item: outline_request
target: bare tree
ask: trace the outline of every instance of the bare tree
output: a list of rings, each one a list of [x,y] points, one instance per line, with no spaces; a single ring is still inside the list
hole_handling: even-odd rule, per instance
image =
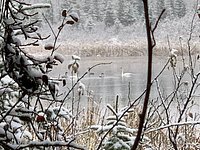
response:
[[[155,47],[156,43],[154,36],[155,29],[157,28],[158,23],[161,18],[161,17],[165,10],[162,11],[153,29],[152,29],[149,17],[149,13],[148,0],[143,0],[144,9],[144,13],[146,25],[146,29],[148,45],[148,62],[147,79],[146,88],[146,92],[143,105],[142,113],[140,115],[140,120],[137,135],[134,144],[132,148],[132,150],[136,150],[137,147],[139,143],[143,129],[144,124],[147,110],[148,108],[148,103],[151,89],[152,71],[152,64],[153,48]]]

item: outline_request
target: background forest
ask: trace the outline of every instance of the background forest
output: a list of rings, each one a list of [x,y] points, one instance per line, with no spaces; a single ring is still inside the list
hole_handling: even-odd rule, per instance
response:
[[[42,12],[52,25],[56,27],[61,22],[62,16],[60,16],[60,12],[64,9],[73,11],[78,13],[80,17],[79,21],[76,25],[65,28],[61,36],[60,41],[65,41],[62,44],[61,49],[66,52],[66,48],[67,47],[70,55],[72,51],[79,49],[76,53],[85,56],[99,55],[104,56],[121,56],[121,53],[113,54],[109,54],[108,50],[110,46],[118,47],[123,45],[126,50],[127,55],[145,55],[144,44],[146,41],[146,37],[142,1],[138,0],[100,0],[102,1],[94,0],[61,0],[57,1],[51,0],[30,0],[31,3],[40,3],[45,2],[51,4],[52,7],[39,12],[39,14],[31,19],[37,19],[41,20],[40,26],[42,26],[41,32],[48,33],[49,28],[44,19]],[[150,8],[150,18],[153,25],[164,7],[166,10],[164,15],[163,15],[159,26],[155,33],[157,38],[157,49],[156,54],[161,55],[168,54],[167,47],[168,49],[167,40],[167,36],[170,40],[172,45],[176,48],[179,42],[179,38],[187,36],[189,34],[190,22],[192,19],[196,5],[196,1],[194,0],[189,1],[179,0],[152,0],[149,2]],[[100,47],[107,51],[107,55],[102,52],[91,52],[92,49],[100,49]],[[198,32],[200,27],[196,26],[194,30]],[[198,35],[194,34],[195,40],[198,41]],[[76,46],[78,42],[79,47]],[[198,23],[198,20],[194,21]],[[63,45],[65,48],[62,48]]]
[[[111,27],[115,25],[129,26],[135,23],[140,21],[144,21],[143,10],[143,6],[142,1],[138,0],[114,0],[116,1],[110,0],[100,0],[102,1],[94,0],[58,0],[60,1],[46,0],[41,1],[35,0],[30,0],[33,2],[45,2],[49,3],[53,6],[45,12],[48,19],[52,23],[57,23],[61,18],[58,12],[60,12],[64,9],[72,9],[78,12],[80,16],[81,20],[79,24],[80,28],[84,28],[85,23],[89,21],[94,24],[104,23],[106,27]],[[187,11],[192,5],[187,4],[182,0],[155,0],[150,2],[150,16],[151,20],[156,20],[163,8],[167,8],[168,9],[165,14],[164,18],[177,19],[184,17],[186,15]]]
[[[11,150],[55,149],[106,150],[136,150],[175,149],[188,149],[193,150],[200,149],[200,116],[199,107],[200,69],[199,40],[199,20],[200,14],[198,7],[198,2],[186,1],[150,1],[150,9],[148,9],[148,0],[142,0],[143,4],[138,1],[43,1],[31,1],[29,5],[25,1],[13,0],[1,0],[0,5],[0,51],[1,55],[0,66],[0,149]],[[103,84],[107,80],[115,82],[119,89],[124,89],[124,84],[129,90],[122,92],[125,93],[126,106],[121,106],[120,102],[124,101],[119,93],[115,94],[114,89],[109,92],[112,96],[106,104],[103,103],[103,95],[99,89],[95,94],[92,80]],[[147,76],[146,88],[137,85],[135,72],[144,68],[146,72],[138,73],[143,82]],[[91,58],[96,60],[82,73],[80,68],[88,64]],[[130,94],[136,92],[130,85],[136,85],[139,92],[136,97]],[[139,55],[148,54],[148,56],[140,57],[139,61],[142,65],[137,65],[135,58]],[[158,59],[154,54],[168,54]],[[104,56],[128,56],[132,57],[110,57],[106,60]],[[108,87],[103,90],[112,89],[108,81]],[[125,68],[129,72],[124,72],[122,64]],[[167,87],[163,81],[171,85]],[[98,57],[83,57],[85,56],[98,56]],[[100,93],[102,97],[96,97]],[[42,57],[39,52],[43,52]]]

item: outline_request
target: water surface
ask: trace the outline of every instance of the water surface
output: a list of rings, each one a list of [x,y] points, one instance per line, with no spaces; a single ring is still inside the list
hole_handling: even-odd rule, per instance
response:
[[[80,81],[85,84],[87,92],[91,92],[94,97],[94,100],[99,101],[100,99],[103,104],[109,103],[113,103],[115,101],[117,94],[119,97],[121,105],[126,105],[129,100],[133,100],[137,98],[145,89],[146,85],[147,71],[147,57],[143,56],[138,57],[104,57],[106,58],[98,57],[86,57],[82,58],[79,62],[80,66],[78,74],[79,77],[83,75],[87,71],[89,67],[91,67],[96,64],[105,63],[112,63],[110,64],[97,66],[91,70],[90,74],[87,75]],[[163,73],[159,80],[160,85],[163,91],[168,92],[172,87],[172,83],[171,79],[172,75],[170,70],[166,69]],[[157,74],[161,71],[167,60],[163,58],[155,57],[153,63],[153,77],[157,76]],[[59,75],[62,76],[66,71],[70,72],[67,67],[71,60],[71,56],[66,56],[66,60],[65,63],[56,67],[53,73],[54,77]],[[127,72],[132,74],[131,77],[122,77],[121,68],[123,68],[124,73]],[[158,95],[156,91],[156,87],[154,85],[152,88],[152,92],[151,97],[155,97]],[[86,102],[86,99],[81,100]],[[70,82],[69,87],[70,89]]]

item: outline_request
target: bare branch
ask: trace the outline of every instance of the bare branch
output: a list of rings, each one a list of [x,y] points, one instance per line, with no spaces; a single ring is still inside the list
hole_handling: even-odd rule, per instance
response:
[[[183,122],[173,123],[158,127],[159,128],[152,129],[145,132],[146,133],[154,132],[160,130],[175,126],[180,126],[191,125],[195,125],[200,124],[200,121],[189,121],[187,122]]]

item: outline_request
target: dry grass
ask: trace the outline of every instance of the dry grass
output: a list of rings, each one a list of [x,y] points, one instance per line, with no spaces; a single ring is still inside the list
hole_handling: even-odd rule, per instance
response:
[[[107,118],[103,115],[102,117],[102,112],[100,107],[99,106],[101,105],[94,105],[94,101],[92,99],[88,99],[88,105],[79,117],[77,123],[80,131],[86,131],[82,134],[77,135],[77,142],[82,145],[84,145],[90,150],[94,150],[100,141],[100,137],[97,133],[93,131],[88,128],[92,125],[100,124],[102,122],[106,123],[105,122],[105,118]],[[198,129],[196,126],[192,125],[186,125],[184,126],[180,126],[179,131],[179,135],[177,140],[177,144],[178,144],[180,149],[187,144],[188,150],[192,150],[197,148],[197,145],[200,141],[199,137],[197,134]],[[144,147],[148,147],[150,145],[154,148],[162,148],[163,150],[167,150],[171,148],[172,148],[168,135],[168,130],[166,129],[161,129],[163,130],[158,130],[145,134],[145,136],[149,138],[151,142],[145,144],[141,144],[139,149],[144,149]],[[141,108],[137,106],[133,109],[135,111],[130,112],[129,115],[125,116],[125,121],[128,127],[132,128],[137,129],[139,121],[139,115]],[[158,128],[160,125],[161,121],[156,115],[150,119],[149,124],[154,124],[150,127],[152,128]],[[175,131],[175,127],[170,127],[171,130]],[[110,114],[106,113],[106,117]]]
[[[142,56],[147,55],[146,46],[145,44],[140,43],[136,42],[132,42],[120,44],[113,44],[108,42],[104,43],[98,43],[100,42],[92,43],[79,43],[75,42],[73,43],[64,43],[59,47],[58,52],[65,55],[70,55],[75,54],[84,57],[98,56],[103,57],[112,57],[133,56]],[[159,42],[158,41],[157,45],[152,53],[156,56],[169,56],[169,45],[168,47],[167,43]],[[26,49],[29,53],[33,54],[37,53],[37,55],[43,54],[47,55],[50,54],[50,51],[45,51],[42,45],[34,47],[32,46],[26,48]],[[171,43],[171,48],[174,48],[178,50],[178,55],[184,54],[188,54],[187,48],[183,48],[181,49],[179,45]],[[198,45],[194,45],[191,50],[192,54],[196,54],[200,52],[200,48]],[[187,47],[186,45],[182,47]]]
[[[82,108],[78,111],[76,119],[72,122],[64,120],[62,121],[62,125],[65,129],[66,136],[75,135],[77,144],[84,145],[90,150],[94,150],[100,141],[100,136],[95,132],[89,129],[90,125],[105,124],[105,118],[110,114],[104,113],[103,109],[100,104],[96,103],[92,95],[88,95],[87,104],[85,108]],[[140,45],[133,45],[136,43],[120,45],[112,45],[99,43],[95,44],[79,44],[79,46],[76,42],[73,46],[73,44],[63,45],[59,48],[59,52],[66,55],[77,54],[81,56],[100,56],[104,57],[117,56],[136,56],[145,55],[145,47]],[[199,132],[197,126],[191,125],[187,125],[183,126],[180,126],[179,131],[179,136],[177,140],[177,145],[178,143],[180,149],[186,145],[189,150],[198,149],[198,144],[200,143]],[[158,148],[160,147],[164,150],[171,149],[172,145],[169,140],[168,129],[161,129],[163,130],[158,130],[145,134],[150,140],[151,140],[149,144],[154,148]],[[137,129],[139,121],[139,115],[141,108],[138,106],[133,109],[134,111],[125,117],[126,124],[131,128]],[[169,52],[168,46],[161,43],[158,43],[157,47],[154,50],[154,55],[158,56],[163,55],[168,56]],[[151,128],[157,128],[161,125],[161,121],[158,116],[154,115],[149,119],[149,123],[151,126]],[[38,47],[29,47],[28,52],[33,53],[42,54],[48,52],[44,50],[42,46]],[[199,47],[195,45],[192,49],[192,54],[196,54],[199,53]],[[173,47],[179,50],[178,54],[181,55],[181,50],[177,47]],[[187,54],[187,50],[183,48],[183,53]],[[170,127],[170,129],[174,131],[176,127]]]

